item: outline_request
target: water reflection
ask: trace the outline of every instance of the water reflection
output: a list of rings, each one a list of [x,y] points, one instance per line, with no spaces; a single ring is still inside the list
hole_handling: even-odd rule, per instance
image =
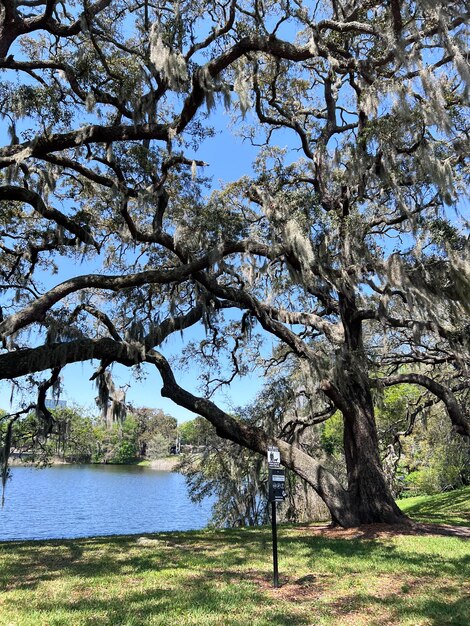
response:
[[[5,508],[0,511],[0,540],[25,539],[68,538],[100,535],[146,533],[168,530],[180,530],[199,529],[207,525],[210,518],[211,502],[207,500],[200,504],[194,504],[189,500],[183,475],[176,473],[158,471],[136,466],[108,466],[104,465],[82,466],[65,465],[42,469],[19,467],[12,468],[12,478],[7,485]]]

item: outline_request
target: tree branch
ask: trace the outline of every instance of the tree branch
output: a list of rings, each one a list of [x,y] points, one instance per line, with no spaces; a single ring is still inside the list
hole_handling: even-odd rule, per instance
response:
[[[372,379],[370,383],[377,387],[390,386],[406,383],[416,384],[425,388],[439,398],[445,405],[449,416],[456,432],[465,436],[470,437],[470,423],[463,410],[452,391],[426,375],[414,373],[406,373],[393,376],[376,379]]]
[[[281,439],[270,437],[261,429],[236,420],[216,406],[212,401],[193,395],[179,386],[167,361],[160,353],[153,351],[146,358],[147,362],[153,363],[159,371],[163,381],[162,395],[171,399],[177,404],[209,420],[214,426],[218,435],[261,454],[267,454],[268,446],[275,445],[280,449],[282,463],[294,471],[314,488],[317,493],[325,500],[333,516],[345,517],[344,501],[348,499],[347,493],[336,479],[319,463],[296,446],[289,444]]]
[[[0,186],[0,201],[14,201],[26,203],[30,205],[43,217],[54,222],[75,235],[78,239],[84,243],[93,245],[98,252],[100,247],[87,229],[78,225],[72,220],[56,209],[47,207],[39,194],[25,188],[8,185]]]

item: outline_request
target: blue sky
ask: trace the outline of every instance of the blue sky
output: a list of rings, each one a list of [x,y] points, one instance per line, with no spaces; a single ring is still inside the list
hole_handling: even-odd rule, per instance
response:
[[[204,175],[212,178],[214,189],[219,188],[221,183],[233,181],[252,172],[252,165],[258,151],[249,142],[234,136],[233,130],[230,126],[230,115],[219,102],[206,123],[216,128],[217,134],[204,142],[196,152],[187,151],[186,156],[205,161],[209,165],[201,171]],[[142,380],[136,380],[129,369],[118,365],[113,368],[113,377],[117,385],[130,385],[127,394],[127,400],[134,405],[159,408],[172,415],[180,421],[192,419],[195,415],[160,396],[161,378],[154,368],[146,366],[146,377]],[[89,379],[95,370],[97,363],[86,362],[69,365],[62,372],[63,390],[60,396],[69,404],[83,406],[89,413],[99,413],[95,403],[96,387]],[[251,402],[261,387],[263,380],[254,375],[235,380],[227,387],[223,387],[213,398],[225,411]],[[49,287],[73,276],[99,271],[99,265],[74,264],[68,259],[62,259],[59,275],[44,278],[43,282]],[[188,371],[174,370],[178,383],[193,393],[198,393],[198,368],[194,367]],[[179,333],[174,333],[160,350],[170,361],[181,353],[184,343]],[[22,400],[18,393],[10,404],[11,384],[0,381],[0,407],[7,410],[16,409]],[[184,342],[203,335],[204,330],[200,327],[187,330],[184,334]],[[278,34],[288,38],[294,35],[291,25],[283,24]],[[277,132],[276,139],[281,146],[285,139],[287,145],[293,138]],[[14,82],[18,79],[24,82],[25,78],[12,73],[4,76]],[[8,143],[6,128],[0,129],[0,141]],[[21,50],[15,46],[13,50],[18,58],[22,57]],[[44,378],[48,377],[48,372],[44,372]],[[266,349],[271,345],[271,338]],[[236,99],[235,93],[231,98]]]
[[[205,141],[196,153],[186,153],[189,158],[193,157],[208,163],[203,172],[207,176],[212,177],[214,188],[218,188],[221,182],[228,182],[250,173],[257,151],[249,142],[234,136],[230,127],[230,118],[228,114],[220,110],[210,116],[209,122],[219,130],[216,136]],[[194,418],[193,414],[160,395],[161,379],[154,367],[143,366],[145,375],[141,380],[136,380],[129,369],[122,366],[114,366],[113,377],[117,385],[130,385],[127,392],[127,399],[132,405],[159,408],[177,418],[179,422]],[[90,414],[97,414],[98,410],[95,403],[96,389],[94,384],[89,380],[94,371],[93,363],[87,362],[67,366],[63,371],[63,391],[61,396],[68,404],[83,406]],[[213,398],[220,406],[226,410],[245,405],[253,401],[262,384],[262,380],[257,374],[232,381],[230,387],[223,387]],[[178,332],[170,337],[161,349],[162,353],[171,361],[180,355],[186,341],[203,337],[204,329],[200,326],[195,329],[185,331],[183,339]],[[174,368],[178,383],[190,391],[197,394],[202,392],[198,388],[198,365],[186,370]],[[51,277],[50,284],[55,284],[71,276],[97,271],[96,267],[72,264],[69,260],[65,260],[59,275]],[[0,407],[7,410],[11,408],[10,404],[11,386],[7,383],[0,383]],[[279,145],[292,143],[292,137],[285,133],[278,133],[276,139]],[[17,406],[21,398],[15,397],[13,407]]]
[[[221,111],[211,115],[209,122],[217,127],[218,131],[216,136],[205,141],[196,153],[188,152],[187,156],[205,161],[209,165],[203,169],[203,175],[213,177],[213,188],[218,188],[221,182],[229,182],[251,172],[256,150],[248,142],[234,136],[229,126],[230,120],[228,113]],[[161,379],[154,367],[144,366],[145,378],[137,381],[128,368],[118,365],[113,368],[113,377],[117,385],[131,385],[127,391],[127,401],[136,406],[159,408],[175,417],[181,422],[196,417],[192,413],[160,395]],[[85,362],[69,365],[62,372],[63,389],[61,396],[68,404],[82,406],[91,414],[99,413],[95,403],[96,389],[94,383],[89,380],[95,369],[96,363]],[[250,403],[263,383],[258,376],[247,376],[232,382],[230,387],[224,387],[212,398],[225,410]],[[204,332],[202,327],[186,330],[182,338],[179,332],[168,338],[161,351],[169,360],[179,357],[185,342],[202,336]],[[72,276],[96,271],[96,269],[85,264],[75,265],[66,259],[62,265],[59,275],[52,277],[51,286]],[[194,393],[198,393],[198,367],[185,371],[174,369],[178,383]],[[0,382],[0,408],[10,410],[17,407],[21,398],[15,394],[12,406],[10,405],[11,387],[9,383]]]

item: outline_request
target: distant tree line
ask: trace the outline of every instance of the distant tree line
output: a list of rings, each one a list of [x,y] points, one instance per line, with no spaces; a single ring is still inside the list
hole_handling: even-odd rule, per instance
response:
[[[16,421],[13,428],[11,448],[21,459],[44,463],[59,459],[67,462],[128,464],[144,460],[153,460],[168,456],[171,448],[175,443],[178,435],[176,419],[158,409],[139,408],[131,409],[123,419],[115,422],[111,425],[104,423],[102,419],[89,415],[79,407],[61,407],[50,411],[54,422],[52,432],[48,434],[41,432],[41,418],[33,411],[22,419]]]

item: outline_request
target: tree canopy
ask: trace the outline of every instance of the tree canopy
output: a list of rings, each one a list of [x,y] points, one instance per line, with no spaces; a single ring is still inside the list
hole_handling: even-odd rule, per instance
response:
[[[106,400],[108,372],[114,362],[135,368],[144,363],[154,366],[163,380],[162,394],[214,423],[219,434],[260,453],[276,442],[284,463],[313,486],[339,524],[403,520],[386,484],[378,450],[373,400],[387,387],[408,382],[422,390],[422,403],[443,402],[456,432],[468,437],[469,246],[462,214],[466,185],[468,145],[468,4],[463,1],[421,0],[410,2],[207,0],[195,2],[4,0],[0,9],[0,110],[10,135],[0,150],[1,379],[15,380],[35,373],[38,410],[49,430],[55,426],[44,402],[47,389],[57,383],[61,369],[74,362],[94,359],[102,396]],[[288,429],[284,422],[271,432],[230,416],[210,400],[210,392],[253,367],[268,369],[284,362],[297,369],[299,408]],[[226,183],[218,186],[206,178],[198,147],[213,137],[223,109],[231,112],[237,136],[255,147],[258,155],[248,175],[233,181],[229,147],[219,158],[226,163]],[[341,482],[296,442],[295,432],[334,414],[342,412],[347,479]],[[168,337],[196,325],[204,325],[207,338],[188,349],[187,359],[202,361],[208,372],[206,389],[198,397],[182,388],[159,348]],[[259,345],[266,334],[279,344],[269,359]],[[3,459],[9,452],[6,434]]]

